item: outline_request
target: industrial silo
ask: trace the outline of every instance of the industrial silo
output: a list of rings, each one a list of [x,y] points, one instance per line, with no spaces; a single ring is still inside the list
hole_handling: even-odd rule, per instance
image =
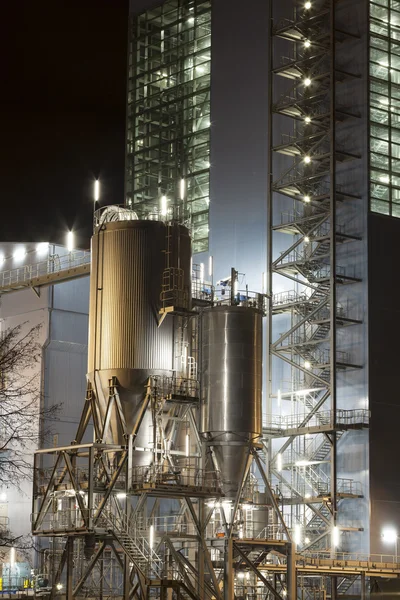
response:
[[[167,291],[178,281],[181,289],[172,289],[171,294],[175,294],[185,306],[179,308],[190,308],[191,272],[191,244],[188,229],[178,224],[168,225],[160,221],[144,220],[127,219],[127,215],[123,215],[124,220],[117,221],[114,213],[111,220],[104,219],[96,229],[92,239],[92,261],[89,326],[89,353],[88,376],[96,395],[96,402],[101,418],[104,422],[109,394],[109,380],[115,376],[127,432],[131,432],[146,392],[146,385],[150,376],[157,375],[170,377],[177,366],[174,345],[175,318],[170,315],[160,324],[161,293]],[[154,448],[152,415],[149,408],[144,417],[135,442],[136,447],[150,450]],[[126,443],[122,426],[114,411],[110,424],[111,435],[107,442],[119,444]],[[153,458],[151,451],[134,453],[134,466],[150,464]]]
[[[262,400],[262,314],[255,309],[241,306],[220,306],[203,311],[201,320],[201,431],[215,455],[217,466],[221,474],[225,496],[229,498],[236,495],[247,459],[250,445],[258,440],[262,432],[262,418],[261,414]]]

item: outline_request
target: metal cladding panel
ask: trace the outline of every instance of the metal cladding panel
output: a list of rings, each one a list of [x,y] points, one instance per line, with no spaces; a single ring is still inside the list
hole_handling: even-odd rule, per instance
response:
[[[220,441],[224,440],[248,440],[259,437],[262,431],[261,401],[262,383],[262,316],[254,308],[234,307],[217,307],[204,312],[202,318],[202,433],[209,433]]]
[[[127,221],[107,223],[92,238],[92,264],[89,341],[89,371],[118,369],[169,370],[173,369],[173,349],[172,345],[173,325],[172,319],[167,319],[158,327],[162,279],[166,261],[167,228],[163,223],[155,221]],[[173,248],[179,249],[179,260],[183,268],[190,288],[190,239],[186,228],[178,226],[170,227]],[[173,266],[178,265],[178,251],[172,253],[171,261]]]

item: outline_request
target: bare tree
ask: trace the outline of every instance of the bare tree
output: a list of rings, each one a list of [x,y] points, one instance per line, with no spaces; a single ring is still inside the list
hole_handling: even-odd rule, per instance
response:
[[[12,486],[18,488],[21,481],[32,478],[32,455],[47,432],[44,424],[54,420],[57,407],[48,409],[43,406],[40,387],[41,372],[38,366],[42,350],[38,342],[41,326],[32,327],[26,333],[26,323],[6,329],[0,336],[0,487],[7,488]],[[27,538],[14,538],[6,526],[0,522],[0,549],[15,546],[21,549],[31,547],[32,541]]]

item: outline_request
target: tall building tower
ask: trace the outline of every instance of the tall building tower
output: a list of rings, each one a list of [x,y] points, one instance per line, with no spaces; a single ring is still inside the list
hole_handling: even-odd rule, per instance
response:
[[[389,257],[395,255],[400,232],[400,198],[398,120],[400,85],[400,3],[396,0],[270,0],[229,1],[173,0],[150,2],[133,2],[130,23],[127,127],[126,203],[139,214],[162,213],[186,215],[192,225],[194,250],[200,263],[212,255],[215,280],[227,275],[231,266],[252,263],[246,274],[249,286],[258,289],[262,281],[270,299],[268,338],[265,359],[270,365],[270,378],[264,390],[264,445],[269,461],[269,475],[284,518],[299,552],[332,556],[338,553],[397,554],[400,497],[394,459],[397,454],[396,426],[400,409],[396,396],[397,308],[392,286],[394,268]],[[319,582],[318,594],[327,589],[331,597],[357,592],[362,575],[357,573],[353,579],[334,577],[329,583]]]

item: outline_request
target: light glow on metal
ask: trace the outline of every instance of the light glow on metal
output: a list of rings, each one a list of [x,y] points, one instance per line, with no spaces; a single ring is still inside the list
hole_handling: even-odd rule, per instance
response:
[[[13,258],[16,260],[21,260],[25,257],[26,253],[26,251],[24,247],[20,247],[15,250],[13,254]]]
[[[166,216],[167,214],[167,198],[165,195],[161,197],[161,214],[162,216]]]
[[[43,254],[47,253],[49,247],[49,243],[47,242],[43,242],[36,245],[36,252],[39,254]]]
[[[394,529],[385,529],[382,533],[382,538],[384,542],[390,543],[394,543],[397,541],[398,537],[397,531]]]

